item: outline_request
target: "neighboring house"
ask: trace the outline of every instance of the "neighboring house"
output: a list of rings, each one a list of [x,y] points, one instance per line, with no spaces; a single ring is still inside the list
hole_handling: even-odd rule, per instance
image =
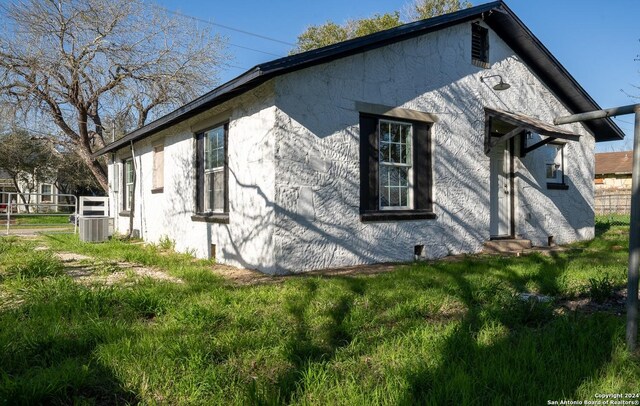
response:
[[[504,238],[530,239],[535,246],[591,239],[594,235],[594,142],[621,139],[624,133],[609,118],[558,127],[552,125],[553,118],[600,108],[503,2],[494,2],[262,64],[223,85],[96,152],[95,156],[109,154],[110,209],[117,214],[116,230],[127,232],[132,199],[135,203],[133,226],[147,242],[166,237],[176,241],[177,250],[194,252],[200,257],[213,257],[221,263],[279,273],[381,262],[404,261],[480,251],[486,240]]]
[[[595,176],[594,180],[596,191],[614,191],[630,191],[631,189],[633,151],[623,151],[619,152],[595,153]]]
[[[21,193],[19,194],[11,177],[6,171],[0,168],[0,212],[6,213],[11,200],[12,212],[25,213],[28,205],[30,212],[49,212],[58,210],[58,190],[53,182],[35,182],[28,185],[24,182],[19,182],[19,185]],[[23,204],[26,200],[27,205]]]
[[[629,214],[631,205],[631,193],[632,171],[633,151],[623,151],[619,152],[595,153],[595,176],[594,180],[595,188],[595,208],[596,214],[604,215],[607,214]]]

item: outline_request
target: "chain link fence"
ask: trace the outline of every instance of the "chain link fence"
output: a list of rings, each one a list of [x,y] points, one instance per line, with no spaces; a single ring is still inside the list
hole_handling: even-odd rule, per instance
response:
[[[596,224],[600,223],[610,225],[629,225],[630,218],[631,196],[631,190],[616,190],[614,191],[596,191],[595,198],[595,204]]]

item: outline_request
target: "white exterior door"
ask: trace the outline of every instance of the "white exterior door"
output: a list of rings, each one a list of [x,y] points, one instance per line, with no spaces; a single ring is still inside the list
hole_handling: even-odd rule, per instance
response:
[[[511,210],[511,189],[509,176],[510,170],[509,171],[510,160],[509,151],[505,143],[500,143],[491,150],[490,161],[490,231],[491,237],[505,237],[510,236]]]

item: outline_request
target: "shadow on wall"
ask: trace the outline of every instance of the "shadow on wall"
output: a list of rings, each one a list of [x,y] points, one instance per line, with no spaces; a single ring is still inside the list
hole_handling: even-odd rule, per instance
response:
[[[496,93],[487,85],[481,85],[474,74],[489,74],[472,67],[451,72],[436,86],[413,86],[404,98],[393,98],[365,101],[390,105],[405,105],[424,111],[435,112],[441,119],[433,128],[434,209],[439,219],[415,222],[364,224],[359,221],[359,201],[358,112],[353,109],[358,94],[367,94],[367,90],[353,89],[340,85],[340,77],[332,82],[316,78],[309,85],[327,83],[314,100],[321,99],[335,90],[340,95],[326,98],[332,102],[336,100],[337,107],[325,102],[312,107],[303,95],[311,92],[312,88],[305,89],[304,80],[284,82],[286,98],[278,102],[282,117],[278,118],[277,179],[277,200],[283,207],[277,206],[276,235],[279,239],[281,267],[293,271],[300,268],[302,257],[309,268],[349,265],[348,260],[341,262],[339,255],[350,256],[355,263],[363,263],[411,259],[414,244],[426,244],[429,256],[441,256],[451,253],[478,251],[489,236],[489,158],[484,153],[484,106],[500,105],[510,110],[517,111],[532,104],[540,110],[530,114],[538,116],[541,110],[548,120],[562,106],[549,94],[544,97],[522,77],[526,68],[511,58],[503,63],[516,66],[511,93]],[[558,207],[560,216],[570,219],[571,227],[581,227],[589,221],[579,216],[574,219],[571,207],[591,207],[581,194],[577,193],[572,204]],[[295,207],[301,190],[309,187],[313,190],[314,212],[311,218],[296,216]],[[331,75],[332,65],[314,68],[318,75]]]
[[[584,193],[593,192],[593,186],[590,176],[576,176],[581,173],[592,173],[592,152],[587,150],[587,146],[583,143],[569,142],[565,147],[565,172],[564,180],[567,190],[561,190],[549,189],[547,185],[546,171],[543,148],[533,151],[520,160],[525,167],[525,171],[520,171],[517,175],[521,190],[521,203],[525,210],[523,214],[523,231],[529,233],[529,237],[536,245],[547,245],[549,235],[554,237],[555,242],[562,244],[577,239],[592,238],[592,233],[585,234],[585,229],[592,229],[594,225],[594,219],[593,200],[586,197]],[[528,219],[525,213],[531,209],[531,215]]]
[[[292,73],[277,82],[275,142],[275,202],[271,201],[259,186],[237,181],[238,176],[230,170],[240,189],[252,190],[263,206],[272,210],[267,218],[248,212],[234,212],[241,207],[232,203],[232,216],[243,219],[240,224],[232,219],[229,225],[207,225],[207,248],[211,242],[211,227],[224,227],[229,243],[219,247],[224,256],[250,269],[258,265],[247,261],[246,249],[256,249],[250,241],[273,225],[276,253],[264,252],[260,255],[276,255],[277,272],[291,272],[336,266],[412,259],[415,245],[424,244],[429,257],[440,257],[449,254],[478,251],[489,237],[489,159],[484,153],[484,106],[496,106],[513,111],[522,111],[548,120],[562,107],[550,93],[540,91],[528,69],[518,59],[507,55],[494,63],[492,70],[483,70],[457,59],[445,60],[431,46],[424,55],[419,52],[425,40],[418,38],[416,52],[406,57],[403,64],[395,64],[400,44],[352,57],[348,63],[342,60]],[[361,223],[359,216],[359,114],[354,108],[356,100],[405,107],[437,114],[441,119],[432,128],[435,220],[380,223]],[[193,209],[195,196],[190,193],[174,195],[167,226],[189,234],[192,222],[179,224]],[[193,190],[194,176],[185,177],[183,173],[194,173],[193,158],[189,155],[174,179],[178,189]],[[574,220],[572,208],[590,203],[580,194],[572,204],[558,206],[559,212],[573,227],[588,223],[585,216]],[[513,85],[510,90],[498,93],[478,77],[500,72]],[[443,64],[424,64],[430,58],[441,58]],[[410,84],[397,78],[413,78]],[[571,188],[570,193],[588,188]]]

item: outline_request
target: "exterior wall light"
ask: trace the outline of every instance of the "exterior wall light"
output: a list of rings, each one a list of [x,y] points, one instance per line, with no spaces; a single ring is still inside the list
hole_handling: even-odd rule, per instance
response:
[[[510,88],[512,86],[508,83],[504,82],[502,76],[500,75],[490,75],[488,76],[480,77],[480,81],[484,83],[486,79],[497,77],[500,79],[499,83],[498,83],[492,87],[494,90],[499,91],[506,90]]]

